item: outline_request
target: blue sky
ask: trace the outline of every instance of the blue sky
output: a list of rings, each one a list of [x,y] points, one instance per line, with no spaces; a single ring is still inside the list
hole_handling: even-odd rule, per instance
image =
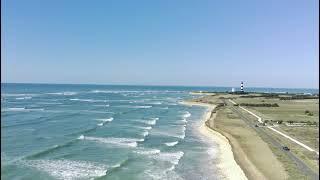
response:
[[[137,0],[133,1],[129,0],[53,0],[3,0],[2,5],[2,17],[1,49],[2,59],[2,82],[62,83],[117,84],[166,85],[225,86],[238,86],[240,81],[245,81],[247,86],[256,87],[280,87],[313,88],[318,87],[319,68],[318,39],[319,5],[316,0],[269,0],[265,1],[253,0],[228,0],[224,1],[214,0]]]

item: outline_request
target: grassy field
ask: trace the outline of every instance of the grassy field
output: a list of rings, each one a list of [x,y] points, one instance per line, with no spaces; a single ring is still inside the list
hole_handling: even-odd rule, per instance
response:
[[[290,121],[290,120],[299,122],[302,121],[306,121],[315,122],[319,123],[319,99],[297,100],[281,100],[277,99],[255,98],[238,98],[234,100],[237,103],[252,103],[256,104],[261,103],[269,103],[271,104],[276,103],[280,106],[278,107],[249,107],[246,109],[251,109],[257,113],[258,114],[259,114],[262,119],[274,120],[276,121],[280,120],[285,121]],[[306,115],[305,112],[307,110],[313,113],[313,116]]]
[[[304,162],[312,169],[316,172],[320,171],[319,170],[318,157],[315,153],[308,150],[300,146],[293,142],[288,139],[284,138],[278,134],[270,130],[270,134],[282,144],[285,146],[289,147],[291,152],[293,153],[300,159]],[[282,128],[278,128],[280,127],[276,128],[278,130],[289,135],[295,134],[296,136],[295,132],[289,133],[282,130]],[[317,138],[312,135],[309,136],[305,136],[311,138]],[[307,131],[300,131],[303,133],[307,133]],[[298,139],[296,140],[300,140],[302,139]]]
[[[273,120],[277,121],[281,120],[285,122],[291,121],[298,122],[305,121],[315,122],[319,123],[319,99],[297,100],[281,100],[277,99],[255,98],[238,98],[233,100],[237,103],[277,103],[280,107],[245,107],[250,110],[262,118],[262,120]],[[318,150],[319,146],[319,127],[307,127],[309,126],[301,127],[291,127],[281,124],[276,129],[303,143],[316,150]],[[315,153],[309,151],[295,143],[294,143],[278,134],[272,131],[269,132],[282,143],[290,148],[293,153],[308,165],[312,169],[317,172],[319,169],[318,159]],[[305,114],[305,110],[308,110],[313,113],[313,117]]]

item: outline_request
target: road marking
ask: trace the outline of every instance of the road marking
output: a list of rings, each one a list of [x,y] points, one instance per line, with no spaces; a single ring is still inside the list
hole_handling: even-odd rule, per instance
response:
[[[238,104],[236,103],[230,99],[229,100],[230,102],[234,104]]]
[[[239,106],[239,107],[252,115],[256,117],[259,122],[259,123],[263,123],[260,117],[250,111],[246,109],[241,106]]]
[[[283,133],[271,127],[267,126],[267,128],[268,128],[287,138],[301,146],[310,151],[315,152],[318,156],[319,154],[319,152],[318,152],[306,145],[298,141]],[[242,109],[246,111],[257,118],[260,123],[262,123],[262,121],[260,117],[250,111],[246,109],[241,106],[238,106]],[[238,104],[233,101],[229,99],[230,102],[234,104]]]
[[[316,152],[317,155],[319,155],[319,153],[306,145],[298,141],[283,133],[269,126],[266,127],[278,133],[294,142],[298,144],[306,149],[310,151],[312,151]]]

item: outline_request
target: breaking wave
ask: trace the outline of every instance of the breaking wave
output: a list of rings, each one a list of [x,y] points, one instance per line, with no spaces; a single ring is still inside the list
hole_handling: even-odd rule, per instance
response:
[[[31,96],[28,96],[24,97],[20,97],[14,98],[17,100],[21,100],[32,99],[32,97]]]
[[[46,172],[55,178],[63,180],[82,179],[88,179],[96,177],[104,176],[106,174],[107,170],[107,166],[102,164],[95,163],[86,161],[81,161],[61,160],[27,160],[29,161],[24,161],[23,165],[35,168],[38,170]]]
[[[110,122],[113,121],[114,118],[112,116],[111,118],[99,119],[95,119],[98,121],[106,122]]]
[[[107,100],[101,100],[87,99],[83,99],[73,98],[68,100],[73,101],[89,102],[107,102]]]
[[[137,147],[137,142],[143,142],[144,140],[144,139],[126,138],[119,138],[111,137],[107,138],[95,137],[91,137],[82,135],[77,139],[85,140],[94,141],[96,142],[110,144],[122,146]]]
[[[169,142],[164,144],[171,147],[176,145],[177,143],[178,145],[178,141],[173,141],[175,142]]]
[[[191,115],[187,110],[186,113],[182,116],[185,118],[187,118],[191,116]]]
[[[54,93],[47,93],[45,94],[52,95],[63,95],[67,96],[79,94],[76,92],[56,92]]]
[[[156,155],[152,157],[158,160],[165,161],[166,161],[171,163],[175,165],[177,165],[178,164],[180,159],[183,157],[184,153],[185,152],[179,151],[177,152],[165,152],[165,153],[163,152],[157,155]]]
[[[153,120],[134,120],[132,121],[139,122],[150,125],[155,125],[157,120],[160,118],[150,118]]]

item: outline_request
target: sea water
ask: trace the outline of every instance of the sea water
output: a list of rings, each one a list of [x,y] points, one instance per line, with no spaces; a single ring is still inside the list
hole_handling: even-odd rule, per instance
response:
[[[185,99],[195,98],[188,92],[196,90],[216,90],[225,91],[230,88],[179,87],[151,86],[120,86],[86,85],[20,84],[1,84],[1,178],[7,179],[103,179],[219,179],[223,176],[217,167],[217,143],[202,136],[198,130],[201,119],[206,109],[202,107],[193,107],[182,105],[178,103]],[[262,92],[267,90],[262,88]]]

